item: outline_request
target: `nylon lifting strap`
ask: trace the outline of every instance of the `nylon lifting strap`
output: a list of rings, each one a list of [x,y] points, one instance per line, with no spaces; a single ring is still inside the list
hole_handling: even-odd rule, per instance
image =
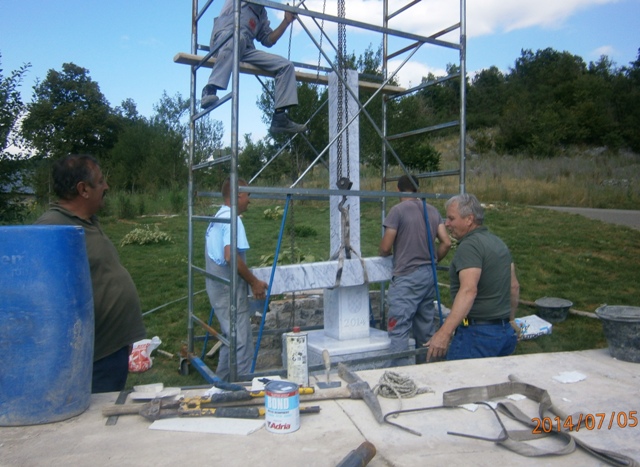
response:
[[[338,206],[338,209],[341,215],[341,243],[336,253],[338,257],[338,265],[334,287],[340,287],[341,278],[344,264],[344,258],[351,259],[351,253],[355,254],[360,261],[363,272],[363,278],[364,284],[369,284],[368,275],[364,259],[351,247],[350,240],[350,233],[349,210],[350,206],[344,206],[348,198],[344,195]],[[351,188],[352,184],[347,178],[341,178],[338,182],[338,188],[342,190],[347,190]]]
[[[618,466],[640,467],[640,463],[630,457],[611,451],[591,446],[573,435],[566,429],[552,426],[550,433],[534,434],[535,422],[514,404],[510,402],[499,402],[495,413],[502,428],[500,435],[496,438],[488,438],[474,435],[455,433],[448,433],[483,440],[492,441],[514,452],[527,457],[537,457],[555,455],[565,455],[575,451],[576,447],[580,447],[593,456],[611,465]],[[547,391],[532,385],[520,381],[514,376],[510,374],[508,382],[491,385],[456,389],[443,393],[443,405],[439,407],[432,407],[393,412],[385,414],[385,422],[395,425],[403,429],[419,434],[405,427],[388,421],[387,417],[397,414],[426,410],[449,408],[455,408],[461,405],[472,403],[482,403],[497,398],[503,398],[512,394],[521,394],[538,403],[538,416],[541,421],[549,412],[563,419],[562,427],[569,416],[554,406]],[[536,439],[540,439],[547,436],[558,436],[565,444],[557,449],[542,449],[525,442]],[[500,420],[498,412],[529,427],[524,430],[507,430]],[[586,417],[579,418],[579,413],[570,415],[573,420],[582,419],[584,424]]]

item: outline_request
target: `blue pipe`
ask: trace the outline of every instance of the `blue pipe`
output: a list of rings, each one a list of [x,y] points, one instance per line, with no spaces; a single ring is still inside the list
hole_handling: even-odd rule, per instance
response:
[[[426,200],[422,198],[425,220],[425,224],[427,232],[428,242],[428,246],[431,258],[432,273],[433,275],[439,314],[440,326],[442,326],[443,320],[440,297],[437,274],[436,265],[437,261],[437,257],[434,253],[435,248],[430,230],[426,204]]]
[[[251,373],[254,373],[264,327],[266,318],[271,291],[277,264],[285,225],[289,205],[291,198],[291,194],[288,194],[285,206],[275,254],[270,276],[265,302],[261,319],[260,327],[257,340],[251,367]]]

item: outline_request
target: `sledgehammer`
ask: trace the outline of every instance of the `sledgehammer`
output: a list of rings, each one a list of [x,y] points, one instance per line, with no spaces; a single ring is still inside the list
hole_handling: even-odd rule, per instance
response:
[[[353,372],[346,366],[342,362],[338,366],[338,375],[348,383],[347,387],[351,390],[351,399],[363,399],[372,412],[377,421],[381,424],[384,422],[384,418],[382,414],[382,410],[376,395],[373,392],[369,384],[362,380],[358,375]]]
[[[382,409],[376,396],[369,385],[342,363],[338,365],[338,375],[348,383],[345,387],[335,388],[315,391],[315,393],[306,395],[300,394],[299,399],[300,403],[326,400],[349,399],[363,399],[372,412],[378,423],[383,423],[384,419],[382,413]],[[254,399],[241,401],[224,403],[216,403],[212,401],[211,406],[217,407],[224,406],[232,406],[259,405],[264,404],[264,401]]]

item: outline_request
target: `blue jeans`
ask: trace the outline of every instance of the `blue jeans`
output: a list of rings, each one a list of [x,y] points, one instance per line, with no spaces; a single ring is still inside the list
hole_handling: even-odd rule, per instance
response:
[[[449,348],[446,359],[452,360],[504,356],[511,355],[514,351],[518,341],[516,333],[509,323],[505,322],[504,324],[458,326]]]

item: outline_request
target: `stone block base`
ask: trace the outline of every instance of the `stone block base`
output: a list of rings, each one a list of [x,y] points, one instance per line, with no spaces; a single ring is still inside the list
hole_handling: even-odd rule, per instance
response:
[[[390,341],[388,337],[388,332],[373,328],[370,329],[369,337],[360,339],[339,340],[326,336],[323,330],[308,332],[308,359],[309,365],[323,365],[322,354],[324,349],[328,350],[332,364],[339,362],[347,362],[357,359],[371,357],[379,357],[388,354]],[[350,368],[357,370],[371,369],[388,367],[390,360],[381,359],[374,362],[350,365]],[[410,339],[408,350],[415,350],[415,341]],[[321,381],[324,374],[317,374]],[[415,358],[412,358],[412,363],[415,363]],[[338,377],[332,375],[332,379]]]

